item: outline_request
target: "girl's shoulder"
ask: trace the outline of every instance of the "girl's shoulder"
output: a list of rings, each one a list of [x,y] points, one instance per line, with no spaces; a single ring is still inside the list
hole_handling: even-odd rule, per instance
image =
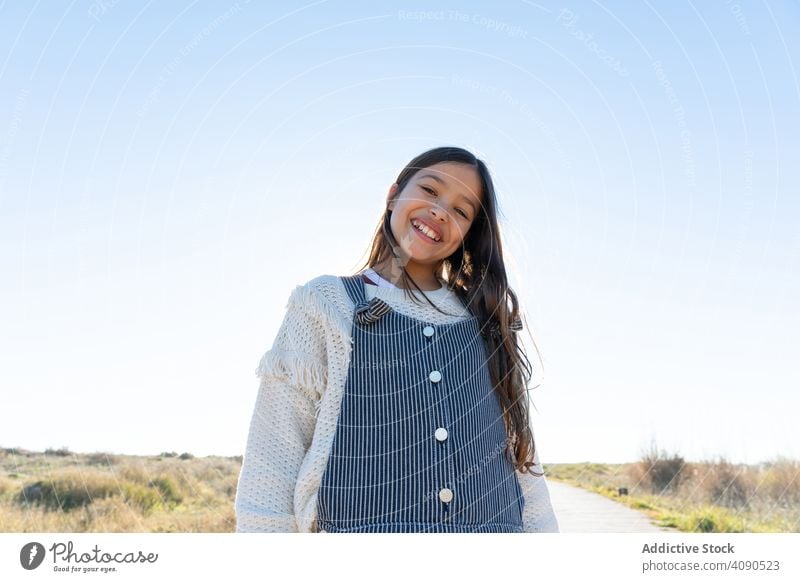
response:
[[[340,321],[344,321],[352,310],[352,305],[340,276],[323,274],[296,286],[291,293],[287,307],[301,310],[312,316]]]

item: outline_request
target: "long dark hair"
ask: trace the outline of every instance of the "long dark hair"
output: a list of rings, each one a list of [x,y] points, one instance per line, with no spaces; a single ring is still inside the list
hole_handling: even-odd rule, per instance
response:
[[[527,387],[532,375],[532,368],[516,333],[522,320],[516,295],[508,285],[497,218],[497,203],[492,179],[485,163],[466,150],[456,147],[440,147],[426,151],[410,161],[395,180],[399,187],[393,196],[398,197],[410,180],[420,170],[439,163],[454,162],[473,166],[479,175],[482,189],[482,205],[460,247],[436,268],[435,276],[462,300],[477,319],[487,346],[488,363],[491,380],[502,407],[507,436],[505,451],[518,471],[533,473],[535,445],[529,422]],[[419,300],[410,289],[415,288],[433,306],[438,310],[407,272],[396,250],[400,248],[391,230],[390,224],[392,212],[387,206],[374,235],[368,259],[357,271],[390,261],[399,267],[400,278],[407,295],[414,301]]]

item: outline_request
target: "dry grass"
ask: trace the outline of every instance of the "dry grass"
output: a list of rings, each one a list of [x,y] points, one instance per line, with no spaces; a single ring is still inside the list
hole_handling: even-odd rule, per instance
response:
[[[104,453],[74,454],[63,449],[41,453],[12,449],[0,449],[0,532],[231,532],[235,530],[234,497],[242,458],[210,457],[196,458],[188,454],[165,453],[155,457],[109,455]],[[700,463],[688,463],[678,456],[652,450],[637,463],[615,465],[590,463],[545,465],[548,479],[564,481],[605,495],[647,513],[662,524],[690,532],[800,532],[800,461],[781,459],[757,465],[735,465],[723,459]],[[619,496],[619,487],[628,488],[628,495]]]
[[[109,455],[104,453],[74,454],[64,449],[39,453],[15,449],[0,449],[0,532],[233,532],[235,527],[234,500],[241,458],[210,457],[196,458],[188,454],[165,453],[156,457]]]
[[[662,525],[689,532],[800,532],[800,461],[779,458],[775,461],[754,465],[733,464],[722,458],[709,462],[689,463],[679,456],[651,450],[638,463],[624,464],[558,464],[545,466],[548,478],[569,483],[597,492],[645,512]],[[620,495],[619,488],[627,488],[628,495]]]

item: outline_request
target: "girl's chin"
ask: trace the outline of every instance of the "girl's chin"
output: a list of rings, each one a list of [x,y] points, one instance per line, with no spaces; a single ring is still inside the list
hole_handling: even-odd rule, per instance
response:
[[[432,243],[420,238],[421,233],[412,226],[403,233],[401,237],[394,236],[398,241],[402,255],[407,260],[427,264],[433,264],[441,260],[441,254],[444,249],[443,243]],[[434,255],[438,257],[434,260]]]

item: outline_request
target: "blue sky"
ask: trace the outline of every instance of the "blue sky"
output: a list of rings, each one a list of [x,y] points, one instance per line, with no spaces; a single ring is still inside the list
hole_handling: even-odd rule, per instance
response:
[[[17,2],[0,3],[0,348],[4,355],[1,371],[0,446],[148,454],[170,451],[241,455],[258,386],[253,370],[276,334],[291,289],[321,274],[348,274],[363,260],[390,184],[410,158],[435,145],[466,146],[489,164],[498,191],[508,270],[543,358],[533,396],[535,430],[544,462],[633,461],[651,442],[693,460],[725,456],[746,463],[800,454],[796,418],[800,374],[792,361],[800,344],[798,198],[800,104],[796,2],[500,3],[308,3],[140,3],[99,0],[59,5]]]

